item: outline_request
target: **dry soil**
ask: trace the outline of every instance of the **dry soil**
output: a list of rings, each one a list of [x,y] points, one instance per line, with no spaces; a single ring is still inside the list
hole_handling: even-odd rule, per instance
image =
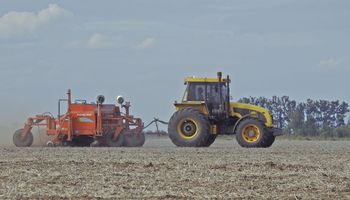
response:
[[[70,147],[56,148],[33,147],[29,148],[0,147],[0,198],[5,199],[11,198],[22,199],[156,199],[201,199],[205,198],[216,199],[350,199],[350,141],[299,141],[277,140],[271,148],[265,149],[247,149],[239,147],[235,140],[231,138],[220,138],[209,148],[176,148],[167,137],[161,138],[148,138],[144,147],[140,148],[74,148]]]

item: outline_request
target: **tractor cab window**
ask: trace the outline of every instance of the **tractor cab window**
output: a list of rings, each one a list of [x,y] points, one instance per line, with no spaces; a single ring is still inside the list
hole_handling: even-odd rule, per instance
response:
[[[222,95],[224,100],[227,99],[228,96],[227,91],[226,85],[223,85],[221,89],[222,91]]]
[[[208,90],[207,93],[207,98],[208,102],[215,103],[219,103],[220,99],[220,95],[219,88],[217,84],[209,84],[207,90]]]
[[[203,84],[194,83],[190,83],[188,86],[187,91],[186,89],[187,95],[187,101],[204,101],[205,99],[205,85]]]
[[[184,101],[204,101],[206,100],[213,103],[220,103],[220,91],[219,87],[217,83],[189,83],[186,90],[183,100]],[[223,83],[221,90],[223,99],[226,98],[227,93],[226,88],[226,87]]]
[[[211,103],[218,104],[220,104],[220,89],[221,91],[221,98],[224,102],[227,97],[227,90],[225,85],[223,83],[221,86],[221,90],[219,87],[217,83],[210,83],[212,84],[208,84],[207,89],[207,101]]]

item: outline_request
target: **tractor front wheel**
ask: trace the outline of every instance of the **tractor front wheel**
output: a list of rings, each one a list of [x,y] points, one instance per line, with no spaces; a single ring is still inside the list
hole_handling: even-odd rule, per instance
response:
[[[119,147],[123,146],[124,142],[124,134],[122,133],[119,134],[117,138],[114,138],[115,131],[114,133],[114,131],[110,131],[106,133],[105,137],[105,141],[107,145],[107,146],[112,147]]]
[[[236,139],[240,146],[250,148],[263,148],[270,147],[274,141],[274,136],[267,130],[266,126],[262,122],[257,119],[253,118],[246,118],[241,121],[238,125],[238,126],[236,130]]]
[[[265,145],[265,147],[269,147],[273,145],[271,144],[273,144],[275,140],[275,136],[272,135],[272,133],[269,139],[269,141],[268,139]]]
[[[209,121],[205,115],[196,109],[188,108],[184,108],[174,113],[169,122],[168,129],[169,136],[172,141],[176,146],[185,147],[204,147],[208,146],[208,140],[210,136],[210,126]]]
[[[33,141],[33,136],[32,132],[28,132],[26,136],[24,137],[22,137],[22,132],[23,134],[24,129],[20,129],[16,131],[15,132],[13,136],[13,143],[14,143],[16,147],[28,147],[32,145]]]

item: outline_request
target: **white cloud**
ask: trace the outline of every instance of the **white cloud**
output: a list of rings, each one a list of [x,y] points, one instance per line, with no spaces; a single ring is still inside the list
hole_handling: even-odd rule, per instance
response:
[[[106,49],[127,48],[131,48],[142,49],[151,48],[155,43],[155,39],[153,38],[147,38],[137,45],[135,46],[133,41],[129,38],[123,37],[124,36],[112,35],[107,35],[100,33],[95,33],[89,37],[87,41],[84,42],[87,48],[92,49]],[[69,46],[73,47],[73,44]]]
[[[0,17],[0,38],[9,38],[34,32],[36,30],[43,26],[47,25],[54,22],[58,19],[71,14],[68,11],[60,7],[56,4],[49,4],[48,7],[36,13],[34,12],[21,12],[11,11]]]
[[[154,38],[146,38],[146,39],[141,42],[141,43],[136,46],[137,49],[145,49],[153,47],[156,41]]]
[[[340,60],[337,60],[333,58],[328,58],[330,59],[322,60],[319,62],[318,67],[319,67],[323,69],[333,69],[338,67],[341,62]]]
[[[95,34],[91,36],[88,40],[87,45],[88,48],[93,49],[100,49],[111,48],[112,46],[112,44],[110,42],[108,37],[104,35],[99,33],[95,33]]]

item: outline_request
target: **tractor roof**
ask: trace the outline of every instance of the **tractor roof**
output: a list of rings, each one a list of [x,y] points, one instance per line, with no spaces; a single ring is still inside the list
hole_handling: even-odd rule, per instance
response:
[[[217,78],[211,78],[195,77],[188,77],[186,78],[185,79],[185,84],[193,82],[208,83],[218,83],[219,81],[219,79]],[[226,81],[226,78],[224,78],[220,81],[223,83],[227,82]]]

